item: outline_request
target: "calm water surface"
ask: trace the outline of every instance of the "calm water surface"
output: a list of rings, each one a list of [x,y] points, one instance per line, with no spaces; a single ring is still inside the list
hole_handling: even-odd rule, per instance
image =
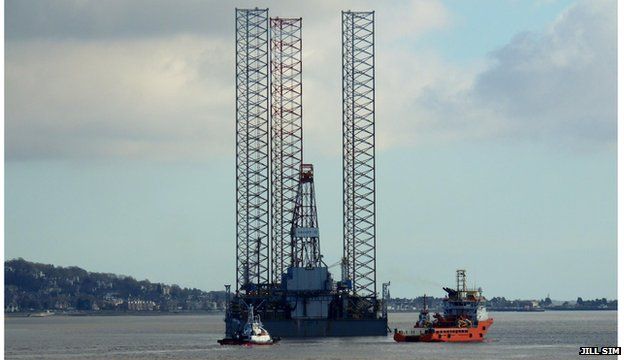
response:
[[[495,319],[486,342],[474,344],[396,343],[389,337],[345,338],[302,340],[285,340],[274,346],[247,347],[218,345],[216,341],[222,337],[223,327],[222,315],[195,315],[82,317],[54,316],[43,318],[5,318],[5,359],[171,359],[180,360],[213,359],[393,359],[568,359],[578,356],[579,346],[614,346],[617,341],[616,312],[612,311],[586,312],[504,313],[491,313]],[[390,314],[390,327],[410,327],[417,317],[416,313]]]

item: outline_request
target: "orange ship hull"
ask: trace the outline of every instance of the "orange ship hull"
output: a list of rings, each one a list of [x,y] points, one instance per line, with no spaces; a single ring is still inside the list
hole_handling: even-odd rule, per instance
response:
[[[394,333],[394,340],[398,342],[479,342],[483,341],[489,328],[493,322],[491,318],[487,320],[479,322],[478,326],[474,327],[436,327],[417,333],[407,332],[399,330]]]

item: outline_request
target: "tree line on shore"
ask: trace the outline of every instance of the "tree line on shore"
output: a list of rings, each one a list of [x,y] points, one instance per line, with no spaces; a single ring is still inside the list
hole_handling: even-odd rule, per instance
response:
[[[151,311],[166,312],[189,311],[224,311],[226,295],[224,291],[204,291],[194,288],[186,288],[143,280],[139,281],[129,276],[106,273],[89,272],[78,267],[62,267],[31,262],[21,258],[5,261],[5,312],[28,312],[48,310],[63,311]],[[580,297],[575,301],[560,302],[555,304],[549,297],[538,300],[508,300],[504,297],[494,297],[487,300],[486,305],[491,310],[512,310],[528,311],[544,309],[557,310],[591,310],[596,309],[613,310],[617,309],[617,300],[598,299],[592,300],[584,300]],[[423,305],[423,297],[415,298],[391,298],[388,303],[389,311],[419,311]],[[443,298],[427,297],[427,306],[433,310],[441,310]]]
[[[75,311],[96,311],[103,310],[126,311],[215,311],[224,308],[225,295],[223,291],[208,292],[193,288],[184,288],[177,285],[168,285],[160,283],[153,283],[147,280],[140,281],[128,276],[105,273],[89,272],[78,267],[62,267],[31,262],[20,258],[5,262],[5,312],[22,312],[48,310]]]

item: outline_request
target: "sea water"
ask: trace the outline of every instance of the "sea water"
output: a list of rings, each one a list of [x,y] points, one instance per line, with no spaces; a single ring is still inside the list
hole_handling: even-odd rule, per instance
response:
[[[285,339],[274,346],[219,346],[216,341],[223,337],[223,315],[65,316],[52,316],[39,318],[17,317],[5,318],[5,359],[171,359],[180,360],[205,359],[440,359],[568,359],[578,356],[579,346],[615,346],[617,341],[617,313],[613,311],[551,311],[539,313],[490,313],[495,319],[484,343],[395,343],[390,335],[386,337],[330,338],[310,339]],[[418,313],[390,313],[389,327],[410,328],[418,317]]]

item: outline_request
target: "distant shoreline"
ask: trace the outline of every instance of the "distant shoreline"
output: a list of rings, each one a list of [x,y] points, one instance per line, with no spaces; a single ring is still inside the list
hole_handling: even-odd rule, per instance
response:
[[[224,311],[191,311],[169,312],[145,311],[86,311],[84,312],[64,312],[54,313],[43,316],[36,316],[42,312],[22,312],[4,313],[5,318],[23,318],[28,317],[37,318],[41,318],[53,316],[73,317],[96,316],[150,316],[201,315],[223,315]],[[577,312],[580,311],[618,311],[615,309],[545,309],[545,311],[510,310],[489,310],[490,313],[505,312],[530,313],[556,311],[554,312],[569,311]],[[400,310],[398,311],[388,311],[388,313],[396,314],[405,313],[416,313],[420,310]]]
[[[488,309],[488,312],[510,312],[533,313],[540,313],[554,311],[616,311],[617,313],[617,309],[609,308],[610,309],[592,308],[586,308],[582,309],[572,308],[548,308],[546,309],[535,310],[531,310],[501,309]],[[414,310],[388,310],[388,313],[413,313],[421,311],[416,309]]]
[[[51,314],[47,314],[43,316],[38,316],[41,312],[20,312],[4,313],[4,317],[10,317],[14,318],[21,317],[41,318],[53,316],[69,316],[73,317],[90,316],[160,316],[183,315],[221,315],[225,313],[222,311],[188,311],[170,312],[148,311],[92,311],[70,312],[52,312]]]

